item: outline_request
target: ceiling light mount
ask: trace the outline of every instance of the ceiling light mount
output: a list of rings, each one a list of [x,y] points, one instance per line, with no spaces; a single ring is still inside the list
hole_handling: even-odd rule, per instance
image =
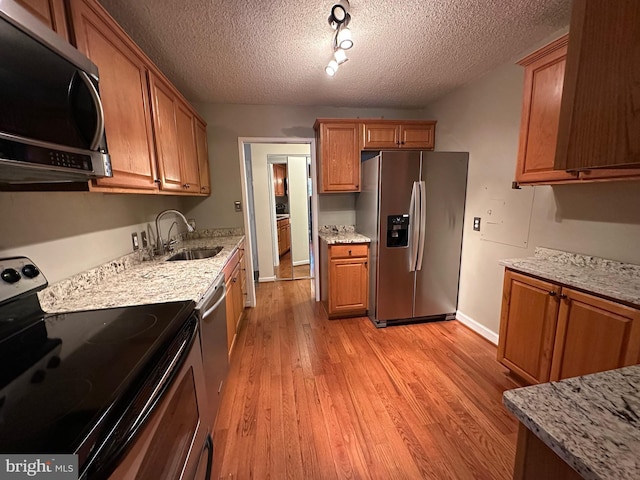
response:
[[[341,0],[332,6],[328,20],[329,24],[335,31],[332,42],[333,57],[325,68],[325,72],[332,77],[335,75],[339,66],[347,61],[346,51],[353,47],[353,42],[350,28],[348,26],[351,20],[351,16],[349,12],[350,5],[348,0]]]
[[[329,25],[334,29],[338,29],[342,25],[347,25],[350,21],[351,17],[348,12],[350,5],[348,0],[342,0],[332,6],[328,19]]]

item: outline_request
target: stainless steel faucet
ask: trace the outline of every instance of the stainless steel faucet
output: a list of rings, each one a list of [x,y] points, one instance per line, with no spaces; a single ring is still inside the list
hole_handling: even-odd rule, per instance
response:
[[[183,220],[189,232],[193,232],[194,230],[188,222],[183,214],[177,210],[173,209],[169,209],[161,212],[157,215],[155,223],[156,227],[156,249],[158,255],[164,255],[165,251],[165,245],[162,239],[159,225],[159,221],[161,217],[168,213],[173,213]]]

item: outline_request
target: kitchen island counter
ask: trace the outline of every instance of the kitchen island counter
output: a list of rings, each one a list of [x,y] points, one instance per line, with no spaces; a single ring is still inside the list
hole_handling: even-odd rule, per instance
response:
[[[517,418],[524,425],[552,451],[585,479],[640,479],[640,364],[628,367],[507,391],[503,397],[503,403]]]
[[[228,235],[197,238],[178,242],[174,251],[150,261],[138,260],[138,253],[130,254],[57,283],[38,293],[40,302],[44,312],[57,313],[176,301],[193,300],[197,303],[201,300],[209,287],[222,271],[223,267],[243,239],[244,235]],[[169,256],[187,249],[210,248],[222,245],[222,250],[215,257],[197,260],[173,261],[165,261]]]

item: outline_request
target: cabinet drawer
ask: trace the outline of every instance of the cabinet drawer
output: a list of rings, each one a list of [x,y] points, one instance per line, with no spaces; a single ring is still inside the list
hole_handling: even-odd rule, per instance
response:
[[[226,282],[233,276],[234,270],[239,261],[240,257],[240,251],[236,250],[226,263],[223,270],[224,272]]]
[[[330,256],[332,259],[337,258],[361,257],[368,255],[368,244],[346,244],[344,245],[331,245],[330,250]]]

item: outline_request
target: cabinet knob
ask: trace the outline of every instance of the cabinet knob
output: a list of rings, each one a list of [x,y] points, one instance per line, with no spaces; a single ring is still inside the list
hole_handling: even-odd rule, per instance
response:
[[[548,292],[549,296],[553,296],[552,297],[557,295],[558,294],[554,291],[550,291]]]
[[[186,189],[189,189],[190,188],[190,184],[186,183],[182,186]]]
[[[350,250],[352,249],[348,250],[349,255],[351,256],[352,254],[352,250]]]
[[[404,145],[405,143],[404,139],[402,142],[401,140],[401,144]]]
[[[564,299],[568,298],[566,294],[560,294],[559,297],[560,299]]]
[[[161,182],[161,180],[159,179],[154,179],[154,183],[160,184]]]

